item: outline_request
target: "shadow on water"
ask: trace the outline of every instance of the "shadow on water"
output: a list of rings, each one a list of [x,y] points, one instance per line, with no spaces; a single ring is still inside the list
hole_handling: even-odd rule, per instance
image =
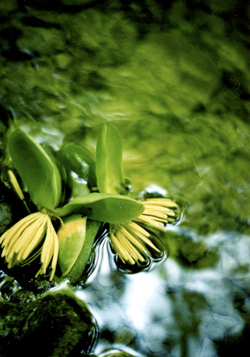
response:
[[[57,148],[63,141],[83,142],[94,148],[99,127],[106,121],[114,121],[124,139],[124,170],[132,185],[135,195],[146,188],[162,191],[178,202],[182,210],[182,216],[177,225],[169,225],[160,238],[167,254],[161,262],[156,261],[144,271],[133,274],[124,273],[124,266],[117,269],[113,253],[104,239],[92,257],[94,270],[87,281],[74,288],[75,295],[87,303],[99,325],[99,338],[93,352],[98,355],[105,350],[119,349],[136,356],[193,356],[202,357],[225,356],[232,352],[245,357],[249,348],[250,276],[250,230],[249,119],[249,32],[247,2],[178,0],[162,2],[152,1],[107,1],[63,0],[51,1],[11,0],[0,3],[0,59],[1,77],[0,100],[0,149],[1,180],[4,175],[6,136],[7,128],[13,124],[22,126],[41,143]],[[25,285],[5,277],[0,296],[7,300],[20,288],[31,289],[31,285]],[[41,291],[52,288],[45,284]]]

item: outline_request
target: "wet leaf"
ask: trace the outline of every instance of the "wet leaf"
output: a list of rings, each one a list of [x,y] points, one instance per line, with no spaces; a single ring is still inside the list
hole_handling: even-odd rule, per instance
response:
[[[124,180],[122,166],[122,139],[118,130],[112,125],[109,123],[104,125],[97,142],[96,153],[96,167],[97,185],[100,192],[113,193],[121,193],[122,189],[124,185]]]
[[[66,222],[64,227],[59,230],[58,235],[60,244],[59,253],[59,265],[63,275],[68,277],[73,284],[79,281],[89,260],[90,255],[93,247],[93,243],[101,224],[100,222],[89,220],[85,217],[83,218],[79,215],[74,215]]]
[[[70,176],[70,172],[74,172],[78,177],[86,181],[89,187],[96,187],[95,160],[94,156],[91,151],[84,146],[78,144],[70,143],[66,143],[61,148],[58,153],[58,159],[62,162],[66,169],[69,178]]]
[[[71,190],[71,197],[75,197],[84,195],[90,193],[90,190],[88,186],[86,181],[77,175],[75,172],[71,171],[67,178],[67,181],[69,186]]]
[[[52,210],[58,205],[61,195],[61,179],[59,171],[55,164],[52,160],[39,144],[38,144],[27,134],[22,129],[17,128],[10,134],[8,143],[9,147],[9,151],[14,164],[24,183],[27,187],[31,198],[35,205],[43,207]]]
[[[58,262],[63,275],[65,276],[70,272],[76,261],[81,251],[85,241],[86,235],[86,225],[87,217],[82,218],[82,215],[75,215],[71,216],[59,230],[57,233],[59,241],[59,253]]]
[[[60,216],[65,216],[70,214],[74,212],[80,213],[86,215],[90,218],[96,220],[104,222],[113,223],[117,224],[127,222],[139,216],[143,212],[144,208],[142,204],[135,200],[131,198],[124,196],[120,195],[97,193],[93,193],[86,195],[77,197],[73,199],[67,204],[63,207],[56,210],[56,213]]]

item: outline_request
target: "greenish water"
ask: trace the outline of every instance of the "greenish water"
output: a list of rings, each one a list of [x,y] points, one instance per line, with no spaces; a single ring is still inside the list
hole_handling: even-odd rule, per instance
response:
[[[224,356],[230,351],[242,356],[246,355],[250,325],[250,185],[249,157],[250,151],[249,110],[249,33],[247,5],[242,2],[228,1],[175,1],[162,5],[155,1],[126,2],[121,1],[99,2],[59,0],[52,4],[48,1],[11,1],[0,2],[1,20],[0,94],[1,114],[1,153],[5,150],[5,130],[8,117],[17,125],[21,125],[41,143],[49,143],[57,148],[65,138],[95,146],[97,135],[104,121],[113,121],[124,138],[124,170],[131,182],[135,195],[145,189],[165,192],[182,206],[182,216],[177,225],[167,227],[162,239],[168,252],[168,258],[163,262],[154,264],[149,271],[136,274],[124,274],[117,270],[108,244],[105,240],[97,250],[96,267],[86,284],[75,288],[76,295],[87,302],[98,323],[99,337],[93,353],[99,354],[106,349],[116,348],[140,356],[197,356],[201,357]]]

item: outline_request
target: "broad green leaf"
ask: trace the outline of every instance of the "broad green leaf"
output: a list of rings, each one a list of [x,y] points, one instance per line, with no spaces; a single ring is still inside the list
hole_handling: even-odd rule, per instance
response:
[[[86,236],[86,225],[87,217],[82,218],[82,215],[73,215],[67,220],[57,233],[58,238],[59,242],[59,251],[58,262],[61,270],[64,277],[69,273],[76,261],[83,247]]]
[[[80,178],[87,181],[89,187],[96,187],[95,160],[94,156],[91,151],[84,146],[78,144],[70,143],[65,143],[62,147],[58,152],[58,158],[62,163],[65,167],[68,175],[70,178],[70,173],[73,172]]]
[[[78,258],[76,261],[69,274],[69,278],[72,283],[75,283],[80,280],[81,277],[88,262],[93,248],[93,244],[97,234],[101,225],[101,222],[91,220],[87,220],[86,233],[86,235],[85,240]]]
[[[143,204],[131,198],[125,196],[119,195],[96,193],[91,193],[84,196],[80,196],[73,199],[67,204],[61,208],[56,209],[56,213],[60,216],[65,216],[70,214],[74,212],[80,213],[87,216],[92,219],[104,222],[112,223],[117,224],[124,223],[136,218],[143,212],[144,208]]]
[[[122,166],[122,139],[117,129],[109,123],[104,125],[97,142],[96,153],[96,169],[97,185],[100,192],[111,193],[120,193],[123,191],[124,181]]]
[[[35,205],[52,210],[58,205],[61,195],[61,177],[58,169],[55,164],[42,147],[38,144],[27,134],[22,129],[17,128],[10,134],[8,144],[11,157],[13,162],[25,185],[26,185],[31,198]]]
[[[100,222],[89,220],[87,220],[87,217],[82,218],[81,215],[73,215],[70,219],[66,221],[64,226],[58,231],[59,245],[59,255],[58,262],[63,275],[68,277],[72,283],[79,281],[86,266],[89,260],[90,255],[93,247],[93,243],[101,224]]]

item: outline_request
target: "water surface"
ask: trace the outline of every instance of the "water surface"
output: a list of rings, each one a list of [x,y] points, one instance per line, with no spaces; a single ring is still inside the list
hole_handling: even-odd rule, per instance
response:
[[[106,240],[99,247],[95,271],[84,286],[76,288],[76,295],[87,302],[98,322],[100,334],[94,353],[98,354],[106,348],[117,348],[141,356],[193,356],[206,357],[227,355],[229,351],[244,355],[243,343],[249,347],[250,291],[250,243],[249,102],[249,28],[247,22],[247,5],[241,2],[227,1],[171,1],[162,6],[155,1],[123,2],[87,2],[83,0],[47,2],[17,1],[1,2],[1,55],[0,59],[1,77],[0,100],[3,126],[6,115],[30,132],[40,143],[50,143],[56,149],[65,138],[90,145],[94,148],[98,132],[105,121],[111,121],[119,128],[124,140],[124,170],[132,185],[135,196],[143,190],[163,192],[177,201],[182,209],[182,217],[177,225],[167,227],[162,237],[168,256],[163,262],[154,264],[149,271],[133,274],[124,274],[117,269]],[[5,140],[1,137],[1,151]]]

